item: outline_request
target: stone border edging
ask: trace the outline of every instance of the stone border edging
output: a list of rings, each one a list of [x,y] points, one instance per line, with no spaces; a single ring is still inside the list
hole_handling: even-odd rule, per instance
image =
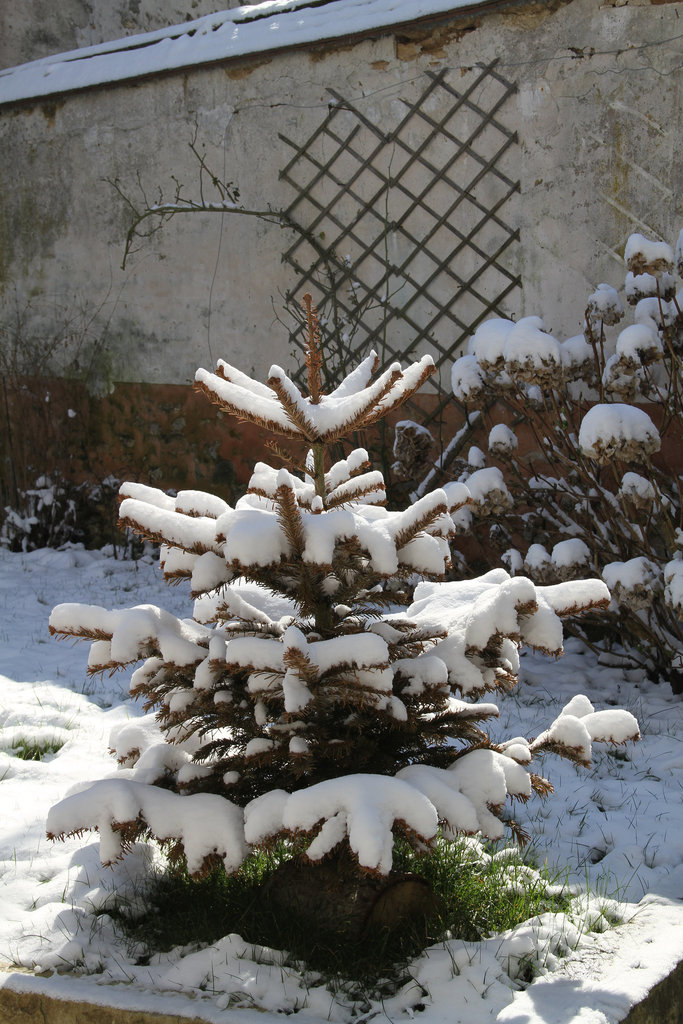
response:
[[[254,1024],[254,1010],[220,1010],[214,1006],[204,1005],[200,1008],[195,1000],[181,994],[146,993],[118,984],[98,986],[90,979],[58,975],[42,976],[20,969],[3,970],[0,966],[0,1024],[116,1024],[227,1024]],[[276,1024],[276,1015],[257,1010],[262,1024]]]
[[[83,979],[56,975],[43,977],[19,970],[0,974],[0,1024],[94,1024],[217,1024],[229,1020],[234,1024],[253,1024],[253,1011],[223,1010],[208,1006],[202,1007],[201,1016],[191,1015],[191,1000],[185,997],[141,993],[114,985],[98,987]],[[683,959],[668,975],[654,985],[640,1002],[632,1007],[625,1017],[621,1018],[621,1024],[680,1024],[683,1019]],[[264,1024],[282,1019],[278,1015],[256,1010]],[[153,1001],[159,1009],[143,1008],[141,1004]]]
[[[683,1019],[683,961],[680,961],[671,973],[652,988],[644,1000],[634,1006],[623,1020],[622,1024],[679,1024]]]

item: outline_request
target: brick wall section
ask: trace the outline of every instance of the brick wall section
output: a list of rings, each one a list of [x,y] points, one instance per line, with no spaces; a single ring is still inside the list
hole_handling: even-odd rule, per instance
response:
[[[118,384],[111,395],[99,398],[90,396],[81,384],[60,380],[31,380],[4,391],[2,416],[6,429],[0,433],[0,494],[3,505],[15,499],[15,484],[20,490],[32,485],[40,474],[57,472],[76,483],[86,480],[101,481],[111,474],[122,479],[132,479],[164,488],[197,488],[212,491],[231,501],[243,491],[254,461],[267,455],[259,429],[221,414],[203,397],[184,385]]]
[[[92,397],[79,382],[50,379],[28,379],[0,389],[0,415],[4,427],[0,432],[0,507],[17,504],[17,491],[33,486],[38,476],[57,472],[74,483],[103,481],[109,476],[151,484],[164,490],[194,488],[214,493],[233,503],[245,490],[255,462],[261,460],[280,465],[264,444],[269,436],[257,427],[224,414],[188,385],[121,383],[107,397]],[[419,419],[436,399],[427,394],[414,399],[410,409],[399,410],[383,428],[359,434],[333,454],[342,458],[353,446],[367,447],[373,466],[386,472],[392,460],[393,424],[397,419]],[[531,432],[524,424],[514,424],[504,410],[491,409],[463,446],[463,456],[472,443],[486,451],[489,426],[502,420],[513,426],[523,450],[539,449]],[[435,456],[463,424],[461,410],[454,401],[430,427],[435,441]],[[674,431],[670,431],[654,461],[670,474],[683,471],[683,450]],[[394,503],[404,508],[417,481],[392,480]],[[657,425],[660,409],[654,406],[643,406]],[[440,486],[451,474],[435,478],[432,486]],[[285,440],[281,447],[292,448]]]

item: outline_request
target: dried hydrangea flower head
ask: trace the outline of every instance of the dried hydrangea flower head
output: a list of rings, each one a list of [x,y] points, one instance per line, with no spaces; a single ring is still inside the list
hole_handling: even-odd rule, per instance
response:
[[[595,324],[602,323],[606,326],[613,326],[620,322],[624,315],[624,309],[619,295],[615,288],[602,282],[588,298],[586,308],[586,316]]]
[[[637,407],[621,403],[613,403],[606,405],[599,405],[590,410],[582,420],[578,439],[581,452],[586,456],[602,464],[607,464],[615,460],[628,463],[648,461],[649,456],[660,449],[661,442],[658,430],[647,413]]]

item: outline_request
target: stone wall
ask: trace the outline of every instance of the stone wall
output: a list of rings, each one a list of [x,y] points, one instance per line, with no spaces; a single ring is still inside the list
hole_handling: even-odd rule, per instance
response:
[[[6,504],[22,507],[21,492],[31,487],[42,474],[55,474],[71,481],[100,483],[113,476],[119,481],[131,479],[155,486],[178,490],[192,486],[212,492],[233,503],[244,491],[255,461],[268,458],[264,435],[250,424],[239,423],[216,410],[205,397],[187,386],[120,383],[109,396],[91,396],[79,382],[31,379],[3,394],[2,420],[12,428],[0,434],[0,507]]]

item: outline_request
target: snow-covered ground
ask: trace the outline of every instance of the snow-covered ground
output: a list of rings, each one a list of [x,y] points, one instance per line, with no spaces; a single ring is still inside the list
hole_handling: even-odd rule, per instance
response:
[[[44,838],[47,810],[76,783],[116,773],[107,747],[110,730],[142,712],[128,697],[125,675],[86,679],[88,644],[74,645],[49,638],[46,624],[52,606],[67,600],[119,608],[150,601],[184,616],[191,608],[183,588],[166,588],[152,560],[128,563],[78,548],[16,555],[0,549],[0,789],[3,826],[0,838],[0,960],[3,966],[57,971],[49,980],[14,973],[3,983],[18,987],[46,986],[61,996],[226,1021],[225,1007],[238,1024],[294,1010],[307,1021],[370,1019],[380,1015],[397,1022],[418,1016],[429,1024],[499,1022],[507,1024],[604,1024],[618,1020],[683,958],[683,706],[664,685],[655,685],[636,673],[599,665],[595,657],[570,641],[560,662],[525,654],[517,693],[499,701],[501,717],[491,734],[534,736],[576,693],[585,692],[597,707],[625,706],[639,718],[643,740],[625,749],[594,748],[594,766],[586,771],[548,755],[541,768],[557,789],[553,797],[516,808],[516,818],[532,833],[535,859],[570,873],[570,883],[594,894],[571,918],[550,914],[478,944],[453,940],[429,949],[412,966],[411,979],[394,997],[354,1005],[268,950],[251,948],[233,934],[206,949],[180,948],[139,967],[109,918],[94,913],[109,900],[112,889],[131,894],[159,855],[142,846],[113,869],[100,866],[96,836],[52,844]],[[22,742],[60,747],[39,761],[22,759],[13,753]],[[624,923],[602,931],[587,931],[587,924],[603,910]],[[522,982],[528,962],[535,967],[531,986]]]

